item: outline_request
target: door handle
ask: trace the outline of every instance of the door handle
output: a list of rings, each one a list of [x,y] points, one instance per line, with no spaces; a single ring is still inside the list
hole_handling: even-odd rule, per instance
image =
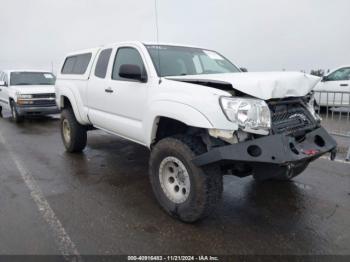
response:
[[[108,93],[113,93],[114,92],[112,88],[108,87],[110,88],[105,89],[105,92]]]
[[[350,85],[347,84],[340,84],[341,87],[346,87]]]

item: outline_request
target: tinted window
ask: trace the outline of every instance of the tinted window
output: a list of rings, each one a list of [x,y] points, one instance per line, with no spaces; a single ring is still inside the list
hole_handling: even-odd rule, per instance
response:
[[[76,57],[68,57],[66,60],[62,69],[62,74],[69,74],[73,72],[73,69],[76,61]]]
[[[107,70],[110,57],[112,50],[113,49],[106,49],[102,51],[101,52],[98,59],[98,60],[96,64],[95,72],[95,76],[102,78],[105,78]]]
[[[67,57],[63,67],[62,70],[62,74],[83,74],[85,73],[91,59],[91,53],[86,53],[88,54],[84,54],[68,57]]]
[[[139,53],[136,49],[127,47],[123,48],[119,48],[116,55],[114,62],[112,75],[112,79],[117,80],[127,80],[124,78],[119,76],[119,74],[120,66],[124,64],[129,64],[138,65],[141,69],[141,73],[142,71],[144,75],[146,75],[146,71],[141,57]],[[129,78],[128,81],[130,81]]]
[[[52,73],[40,72],[12,72],[10,77],[11,85],[23,85],[21,86],[30,85],[54,85],[55,83],[55,77]]]
[[[342,68],[338,70],[329,75],[327,78],[328,81],[339,81],[350,80],[350,68]]]

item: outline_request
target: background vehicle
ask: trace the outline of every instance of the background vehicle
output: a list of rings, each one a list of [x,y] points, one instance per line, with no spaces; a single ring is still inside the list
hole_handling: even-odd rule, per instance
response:
[[[19,122],[26,116],[39,115],[54,114],[59,112],[58,108],[55,101],[55,94],[54,90],[55,76],[50,72],[30,70],[8,70],[0,72],[0,112],[4,109],[12,110],[11,111],[14,122]]]
[[[128,42],[71,53],[65,59],[56,81],[56,97],[58,106],[62,109],[61,126],[62,140],[68,152],[81,152],[87,143],[87,131],[95,127],[146,146],[151,150],[149,165],[150,180],[156,197],[161,206],[171,215],[185,222],[192,222],[211,214],[221,196],[223,189],[222,174],[230,174],[242,177],[252,175],[259,181],[268,179],[289,180],[302,172],[311,162],[327,152],[335,151],[336,143],[320,125],[318,117],[313,108],[314,101],[310,92],[320,79],[300,73],[287,72],[255,73],[243,73],[232,63],[216,52],[200,48],[169,45],[147,44],[136,42]]]
[[[323,106],[349,106],[350,102],[349,97],[350,99],[350,66],[342,66],[332,71],[328,74],[322,78],[321,82],[318,83],[314,90],[319,93],[315,95],[315,99],[318,105]]]

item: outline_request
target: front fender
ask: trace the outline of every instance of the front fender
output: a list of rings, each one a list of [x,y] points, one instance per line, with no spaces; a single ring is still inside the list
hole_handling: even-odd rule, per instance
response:
[[[64,98],[68,99],[70,103],[73,110],[75,116],[78,122],[83,125],[89,124],[89,121],[87,117],[79,109],[78,102],[74,95],[70,90],[71,89],[67,89],[63,91],[65,92],[60,92],[56,102],[57,102],[58,107],[61,109],[67,106],[67,105],[64,104]]]
[[[156,134],[157,124],[157,120],[161,117],[165,117],[173,119],[184,123],[189,126],[201,128],[211,128],[214,126],[210,121],[205,115],[195,108],[190,105],[185,104],[169,100],[160,100],[152,103],[150,107],[144,124],[145,128],[145,140],[147,146],[150,147],[152,141]]]

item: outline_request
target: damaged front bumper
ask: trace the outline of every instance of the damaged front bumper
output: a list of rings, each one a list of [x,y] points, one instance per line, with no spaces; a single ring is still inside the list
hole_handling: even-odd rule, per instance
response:
[[[208,152],[196,157],[193,161],[197,166],[203,166],[213,164],[243,163],[251,165],[253,169],[259,167],[269,167],[273,166],[280,167],[290,167],[303,162],[310,162],[329,152],[334,156],[337,145],[336,142],[322,126],[306,134],[304,138],[301,141],[297,141],[294,137],[282,134],[272,135],[231,145],[214,148]]]

